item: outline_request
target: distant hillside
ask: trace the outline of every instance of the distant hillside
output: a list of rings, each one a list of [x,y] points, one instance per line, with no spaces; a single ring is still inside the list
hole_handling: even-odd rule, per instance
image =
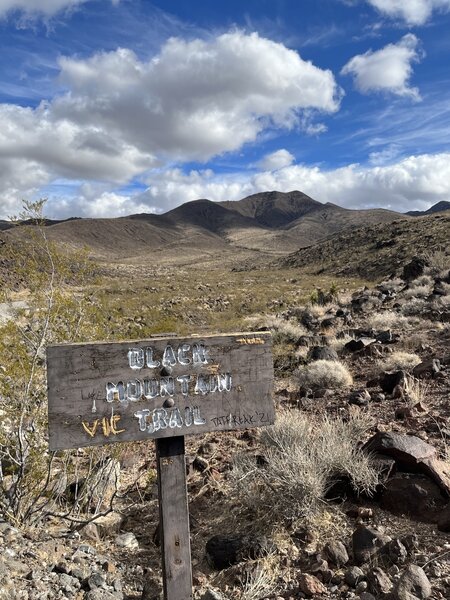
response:
[[[343,232],[280,259],[273,265],[277,267],[291,267],[304,269],[313,274],[323,273],[339,276],[356,276],[369,279],[378,279],[392,274],[414,255],[449,246],[450,214],[440,214],[401,220],[358,228]]]
[[[423,216],[436,213],[437,212],[442,212],[450,209],[450,202],[446,201],[442,201],[437,203],[425,211],[410,211],[405,214],[412,216]]]
[[[312,211],[320,209],[323,204],[314,200],[302,192],[296,191],[285,193],[274,191],[255,194],[238,201],[228,201],[217,203],[232,211],[252,219],[261,225],[270,228],[278,228],[283,227],[289,224]]]
[[[49,238],[71,248],[88,247],[93,258],[105,261],[124,260],[137,262],[149,260],[161,264],[168,261],[172,264],[189,264],[201,260],[223,260],[225,256],[234,257],[235,263],[244,258],[272,261],[274,257],[288,254],[338,233],[366,225],[390,222],[411,217],[390,211],[378,209],[370,210],[348,210],[331,203],[323,204],[298,191],[283,193],[274,191],[255,194],[239,201],[218,203],[203,199],[185,203],[164,214],[137,214],[126,217],[106,219],[71,219],[61,222],[46,222],[46,232]],[[20,238],[26,229],[23,224],[8,231],[12,236]]]
[[[201,228],[214,233],[225,233],[231,229],[242,228],[262,228],[260,224],[253,219],[224,207],[221,203],[217,203],[206,199],[201,199],[185,203],[166,213],[163,216],[166,220],[171,222],[175,226],[190,225]]]

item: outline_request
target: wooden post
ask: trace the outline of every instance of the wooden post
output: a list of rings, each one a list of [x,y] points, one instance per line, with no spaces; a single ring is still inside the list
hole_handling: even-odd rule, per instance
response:
[[[156,440],[156,449],[159,495],[160,529],[164,594],[164,600],[192,600],[192,576],[190,546],[189,517],[186,478],[185,451],[184,435],[168,438],[161,438]]]

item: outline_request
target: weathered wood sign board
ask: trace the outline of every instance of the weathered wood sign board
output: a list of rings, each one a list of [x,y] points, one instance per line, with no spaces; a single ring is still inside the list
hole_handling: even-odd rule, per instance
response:
[[[56,345],[47,348],[48,399],[49,421],[49,445],[51,450],[55,450],[119,442],[163,438],[216,431],[266,426],[274,423],[274,410],[272,397],[273,381],[273,368],[270,333],[252,332],[188,338],[157,338],[130,342]]]

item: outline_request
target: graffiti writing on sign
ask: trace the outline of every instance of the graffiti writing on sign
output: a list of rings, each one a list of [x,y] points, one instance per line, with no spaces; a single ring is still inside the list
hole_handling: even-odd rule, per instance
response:
[[[130,342],[55,345],[47,348],[47,365],[49,400],[49,435],[51,448],[56,449],[176,436],[229,429],[260,427],[272,423],[274,418],[272,393],[273,371],[270,334],[266,332],[242,332],[225,335],[192,336],[188,338],[160,337]]]
[[[106,383],[106,401],[110,403],[114,402],[125,403],[158,398],[171,397],[179,393],[183,396],[194,395],[204,395],[217,392],[230,392],[232,388],[232,377],[230,373],[213,372],[215,373],[182,374],[175,377],[170,375],[148,376],[141,378],[133,378],[127,381],[111,382]],[[185,366],[190,365],[194,366],[208,365],[208,350],[204,344],[198,343],[192,345],[184,343],[175,349],[171,344],[166,346],[161,357],[157,357],[154,348],[150,346],[145,348],[132,348],[128,350],[128,366],[135,371],[143,369],[171,368],[178,364]],[[216,371],[215,364],[211,370]]]

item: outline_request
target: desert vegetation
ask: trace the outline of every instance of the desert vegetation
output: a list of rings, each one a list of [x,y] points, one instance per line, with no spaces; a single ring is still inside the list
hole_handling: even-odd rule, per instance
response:
[[[408,564],[421,565],[437,599],[447,597],[450,571],[444,558],[448,541],[450,481],[448,465],[449,409],[449,256],[440,248],[415,260],[401,263],[380,283],[329,274],[312,274],[310,268],[242,266],[240,258],[224,266],[219,258],[205,270],[202,265],[144,264],[98,259],[87,249],[71,249],[52,239],[42,219],[43,203],[25,205],[26,216],[36,224],[26,227],[19,246],[12,237],[2,248],[2,262],[9,270],[2,289],[0,332],[0,540],[16,554],[7,557],[11,579],[24,598],[153,599],[161,595],[155,456],[152,443],[133,443],[52,453],[48,452],[45,348],[54,343],[104,340],[143,339],[157,333],[185,334],[268,329],[272,332],[277,420],[272,427],[187,438],[188,493],[190,501],[195,598],[262,600],[303,597],[380,597],[380,579],[395,600],[403,599],[396,591],[408,573]],[[216,547],[238,549],[225,565],[217,563]],[[362,532],[375,541],[367,555],[359,536]],[[32,577],[26,569],[26,556],[31,561]]]

